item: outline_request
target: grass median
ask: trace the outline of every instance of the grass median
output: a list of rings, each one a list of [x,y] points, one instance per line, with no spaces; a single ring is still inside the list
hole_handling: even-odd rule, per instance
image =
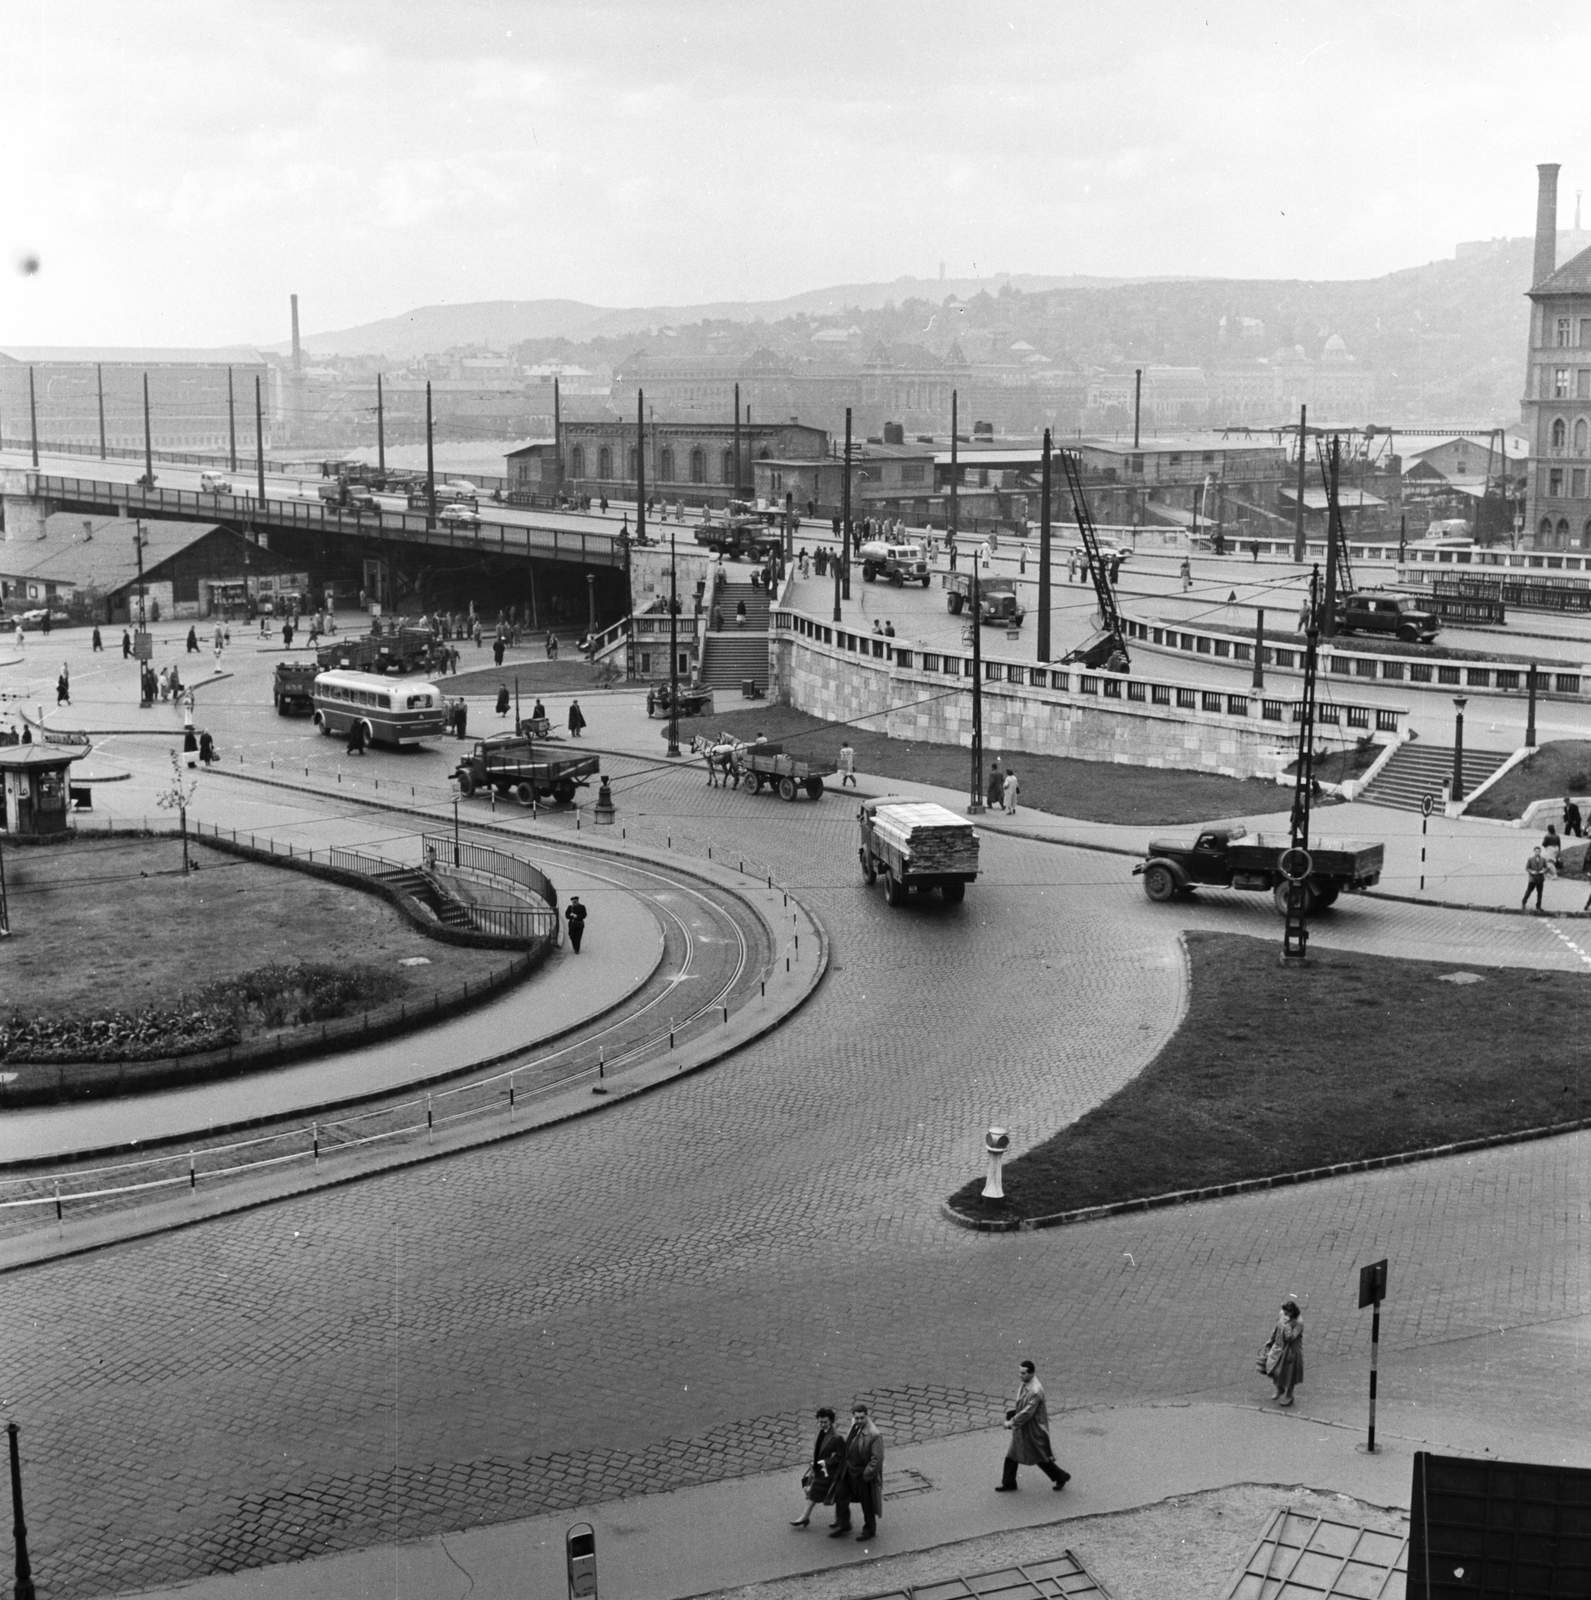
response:
[[[952,1207],[971,1218],[1028,1218],[1404,1152],[1591,1117],[1591,1081],[1579,1032],[1591,979],[1578,973],[1403,960],[1312,947],[1310,967],[1285,970],[1278,961],[1279,940],[1190,932],[1191,987],[1187,1015],[1158,1057],[1128,1085],[1081,1118],[1006,1164],[1004,1206],[983,1202],[980,1177],[951,1196]]]
[[[995,754],[1017,767],[1023,807],[1082,820],[1133,825],[1177,825],[1286,811],[1292,794],[1271,781],[1236,779],[1173,768],[1157,768],[985,749],[985,771]],[[680,720],[681,741],[696,733],[711,736],[722,730],[748,742],[761,733],[801,755],[835,761],[842,740],[848,737],[855,751],[857,769],[887,780],[918,782],[962,791],[970,787],[970,752],[961,746],[896,739],[851,725],[827,722],[789,707],[769,704]]]

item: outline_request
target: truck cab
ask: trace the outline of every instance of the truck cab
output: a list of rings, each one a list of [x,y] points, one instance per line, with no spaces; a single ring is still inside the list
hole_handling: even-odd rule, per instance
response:
[[[920,582],[925,589],[930,585],[930,574],[922,547],[918,544],[887,541],[870,541],[860,546],[857,553],[862,565],[863,581],[871,582],[882,576],[898,587],[910,582]]]

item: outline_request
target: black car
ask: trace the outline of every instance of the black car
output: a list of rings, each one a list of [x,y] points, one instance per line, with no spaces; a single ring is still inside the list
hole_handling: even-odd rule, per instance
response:
[[[1338,628],[1343,634],[1358,631],[1390,634],[1405,642],[1432,642],[1439,629],[1439,620],[1433,613],[1423,610],[1413,597],[1390,594],[1352,594],[1343,602]]]

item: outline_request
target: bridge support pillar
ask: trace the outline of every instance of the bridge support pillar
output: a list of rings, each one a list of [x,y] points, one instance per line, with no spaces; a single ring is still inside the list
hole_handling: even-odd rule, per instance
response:
[[[34,499],[20,493],[0,492],[0,504],[4,517],[4,538],[8,541],[28,540],[44,537],[46,518],[58,508],[51,502]]]

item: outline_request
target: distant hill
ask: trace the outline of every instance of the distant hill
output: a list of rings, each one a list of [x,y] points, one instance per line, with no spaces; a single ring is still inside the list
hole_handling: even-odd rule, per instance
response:
[[[836,316],[848,309],[873,310],[914,297],[939,303],[950,297],[968,298],[982,291],[994,293],[1007,284],[1023,293],[1070,287],[1102,287],[1133,280],[1002,274],[972,279],[920,279],[904,277],[889,283],[838,285],[772,301],[731,301],[621,309],[596,306],[569,300],[496,301],[418,307],[401,315],[350,328],[309,334],[300,339],[305,350],[313,354],[351,356],[381,355],[393,359],[406,359],[475,344],[500,351],[528,339],[566,338],[583,341],[705,321],[774,321],[798,315]],[[269,348],[285,353],[291,345],[283,343]]]

